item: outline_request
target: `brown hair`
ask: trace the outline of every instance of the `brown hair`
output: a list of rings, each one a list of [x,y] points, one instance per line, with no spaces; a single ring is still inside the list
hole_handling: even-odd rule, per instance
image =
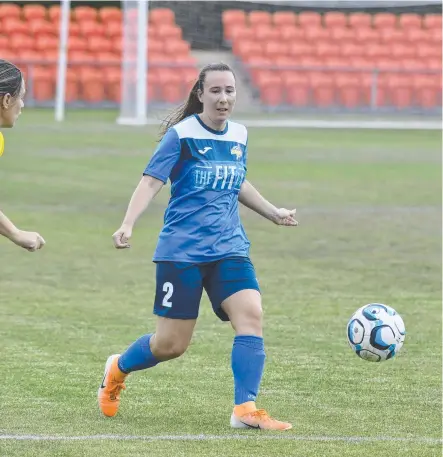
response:
[[[9,93],[12,97],[18,96],[21,88],[23,76],[21,71],[14,65],[6,60],[0,59],[0,98]]]
[[[228,71],[235,75],[230,66],[224,63],[212,63],[214,64],[209,64],[202,68],[197,79],[188,96],[187,100],[164,119],[162,125],[160,132],[160,138],[162,138],[169,128],[175,125],[190,115],[201,113],[203,110],[203,106],[198,97],[199,90],[203,91],[204,84],[207,72],[216,71]]]

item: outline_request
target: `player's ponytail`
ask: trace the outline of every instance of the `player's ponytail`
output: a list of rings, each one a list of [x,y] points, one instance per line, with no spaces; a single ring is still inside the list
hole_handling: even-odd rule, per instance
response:
[[[208,64],[201,70],[198,78],[191,90],[186,101],[165,118],[162,124],[160,135],[161,139],[168,129],[175,125],[187,117],[192,115],[201,113],[203,110],[203,105],[199,99],[199,91],[203,91],[204,83],[206,78],[206,74],[211,71],[229,71],[234,74],[233,70],[226,64],[222,63]]]
[[[18,96],[21,88],[23,76],[21,71],[14,65],[6,60],[0,59],[0,98],[9,93],[12,97]]]

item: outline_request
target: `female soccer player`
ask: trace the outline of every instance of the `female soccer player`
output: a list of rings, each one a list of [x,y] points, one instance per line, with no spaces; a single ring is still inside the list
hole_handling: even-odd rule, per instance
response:
[[[20,70],[10,62],[0,59],[0,128],[9,128],[13,127],[20,114],[24,105],[25,85],[24,79]],[[0,210],[0,234],[6,237],[19,246],[24,248],[31,252],[41,249],[45,244],[44,240],[37,232],[30,232],[19,230]]]
[[[293,425],[272,419],[265,410],[255,408],[255,402],[264,368],[265,354],[262,333],[262,313],[261,298],[254,268],[249,258],[249,243],[239,217],[238,201],[278,225],[296,226],[295,210],[278,209],[262,197],[254,187],[245,179],[247,155],[247,130],[243,125],[228,121],[236,100],[236,86],[235,77],[230,67],[222,63],[204,66],[185,104],[166,120],[163,138],[145,170],[143,176],[132,197],[122,224],[112,237],[117,249],[128,248],[134,225],[139,217],[167,181],[172,181],[171,196],[165,215],[165,221],[153,259],[156,264],[156,290],[154,312],[158,317],[155,333],[144,335],[132,344],[122,355],[114,354],[107,359],[102,383],[98,391],[98,402],[103,415],[114,416],[119,408],[121,390],[125,388],[124,382],[129,373],[149,368],[183,354],[189,345],[197,319],[203,287],[208,294],[215,314],[223,321],[229,320],[235,332],[232,353],[232,366],[235,388],[235,404],[231,419],[231,427],[282,430],[290,429]]]

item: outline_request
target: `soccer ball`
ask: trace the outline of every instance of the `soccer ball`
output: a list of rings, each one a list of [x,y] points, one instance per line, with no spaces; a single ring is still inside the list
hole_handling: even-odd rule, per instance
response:
[[[373,303],[364,306],[358,309],[351,318],[347,326],[347,333],[348,341],[351,347],[359,357],[367,361],[378,362],[384,361],[393,358],[399,351],[403,345],[405,337],[405,326],[403,321],[399,314],[392,308],[384,304]]]

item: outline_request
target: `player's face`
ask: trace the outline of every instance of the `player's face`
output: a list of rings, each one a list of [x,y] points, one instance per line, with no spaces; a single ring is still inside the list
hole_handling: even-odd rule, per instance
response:
[[[208,121],[216,128],[223,128],[234,107],[236,99],[236,90],[235,79],[233,73],[229,71],[209,71],[206,75],[203,91],[200,95],[200,100],[203,104],[203,111],[202,116],[204,120]]]
[[[20,115],[22,109],[24,105],[25,87],[25,83],[23,78],[22,83],[18,96],[13,97],[9,94],[4,95],[1,101],[1,108],[0,112],[1,116],[1,127],[5,127],[8,128],[13,127],[16,121]]]

